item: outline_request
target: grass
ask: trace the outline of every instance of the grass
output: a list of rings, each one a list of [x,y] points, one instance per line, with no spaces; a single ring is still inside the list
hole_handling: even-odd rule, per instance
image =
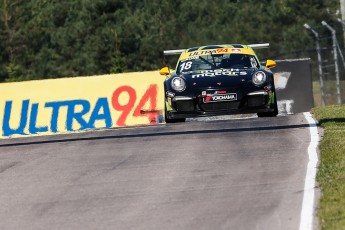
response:
[[[311,110],[312,112],[322,128],[324,129],[324,136],[320,144],[320,163],[317,175],[317,181],[321,189],[321,195],[318,213],[320,228],[328,230],[332,229],[336,230],[341,229],[345,229],[345,105],[339,105],[335,106],[317,107]]]

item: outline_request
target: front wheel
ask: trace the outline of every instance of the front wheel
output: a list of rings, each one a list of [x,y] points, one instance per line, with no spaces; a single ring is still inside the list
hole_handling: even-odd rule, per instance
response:
[[[165,122],[168,123],[176,123],[185,122],[186,120],[186,118],[178,118],[172,119],[174,118],[169,118],[169,116],[168,116],[166,108],[165,109]]]
[[[276,94],[274,92],[274,111],[270,112],[263,112],[257,113],[257,116],[260,117],[274,117],[278,115],[278,111],[277,100]]]

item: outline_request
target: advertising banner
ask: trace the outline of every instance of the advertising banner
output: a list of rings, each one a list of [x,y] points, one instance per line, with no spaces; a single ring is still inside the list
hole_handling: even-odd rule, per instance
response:
[[[1,138],[75,132],[85,130],[92,129],[118,127],[151,124],[156,124],[161,119],[164,106],[164,99],[160,100],[159,98],[164,98],[164,90],[163,86],[164,76],[160,76],[158,71],[149,71],[151,72],[132,73],[86,77],[82,77],[8,83],[0,84],[1,99],[0,100],[0,116]]]
[[[284,114],[291,114],[305,112],[310,111],[310,109],[314,107],[313,91],[312,86],[311,63],[309,58],[304,59],[299,59],[277,60],[277,66],[273,69],[275,81],[275,86],[277,94],[278,103],[278,107],[279,113]]]

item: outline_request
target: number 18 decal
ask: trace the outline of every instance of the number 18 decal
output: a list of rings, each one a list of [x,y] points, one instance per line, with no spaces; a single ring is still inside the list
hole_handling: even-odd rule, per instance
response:
[[[191,68],[192,64],[191,60],[190,62],[185,62],[181,64],[181,67],[180,72],[183,72],[183,70],[187,70]]]
[[[118,119],[116,123],[119,126],[126,126],[126,120],[128,116],[131,112],[137,100],[136,90],[130,86],[121,86],[115,90],[112,96],[112,105],[114,109],[118,111],[122,111],[122,112]],[[158,114],[157,109],[157,93],[158,89],[157,85],[153,84],[149,86],[149,87],[141,98],[132,115],[134,117],[138,117],[147,116],[151,124],[156,122],[156,118]],[[129,98],[126,104],[120,104],[119,98],[122,93],[127,93]],[[150,103],[149,112],[144,112],[143,108],[148,101]]]

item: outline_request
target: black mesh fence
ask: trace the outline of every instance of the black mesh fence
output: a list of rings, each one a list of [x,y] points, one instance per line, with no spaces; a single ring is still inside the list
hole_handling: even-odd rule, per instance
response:
[[[321,65],[322,71],[322,78],[324,82],[324,99],[325,105],[331,105],[338,104],[339,98],[337,91],[338,89],[337,83],[335,61],[334,57],[332,33],[323,26],[312,27],[319,33],[319,41],[322,61]],[[321,106],[321,94],[320,81],[319,64],[317,56],[316,43],[314,38],[314,42],[308,45],[305,49],[286,53],[282,53],[269,57],[272,59],[281,59],[279,60],[294,58],[296,59],[301,58],[311,58],[311,65],[315,106]],[[332,27],[336,29],[337,33],[337,40],[338,44],[337,51],[338,63],[337,61],[340,81],[340,91],[342,103],[345,103],[345,62],[342,58],[342,55],[345,59],[345,52],[343,31],[340,25],[333,24]],[[309,35],[315,37],[311,34]]]

